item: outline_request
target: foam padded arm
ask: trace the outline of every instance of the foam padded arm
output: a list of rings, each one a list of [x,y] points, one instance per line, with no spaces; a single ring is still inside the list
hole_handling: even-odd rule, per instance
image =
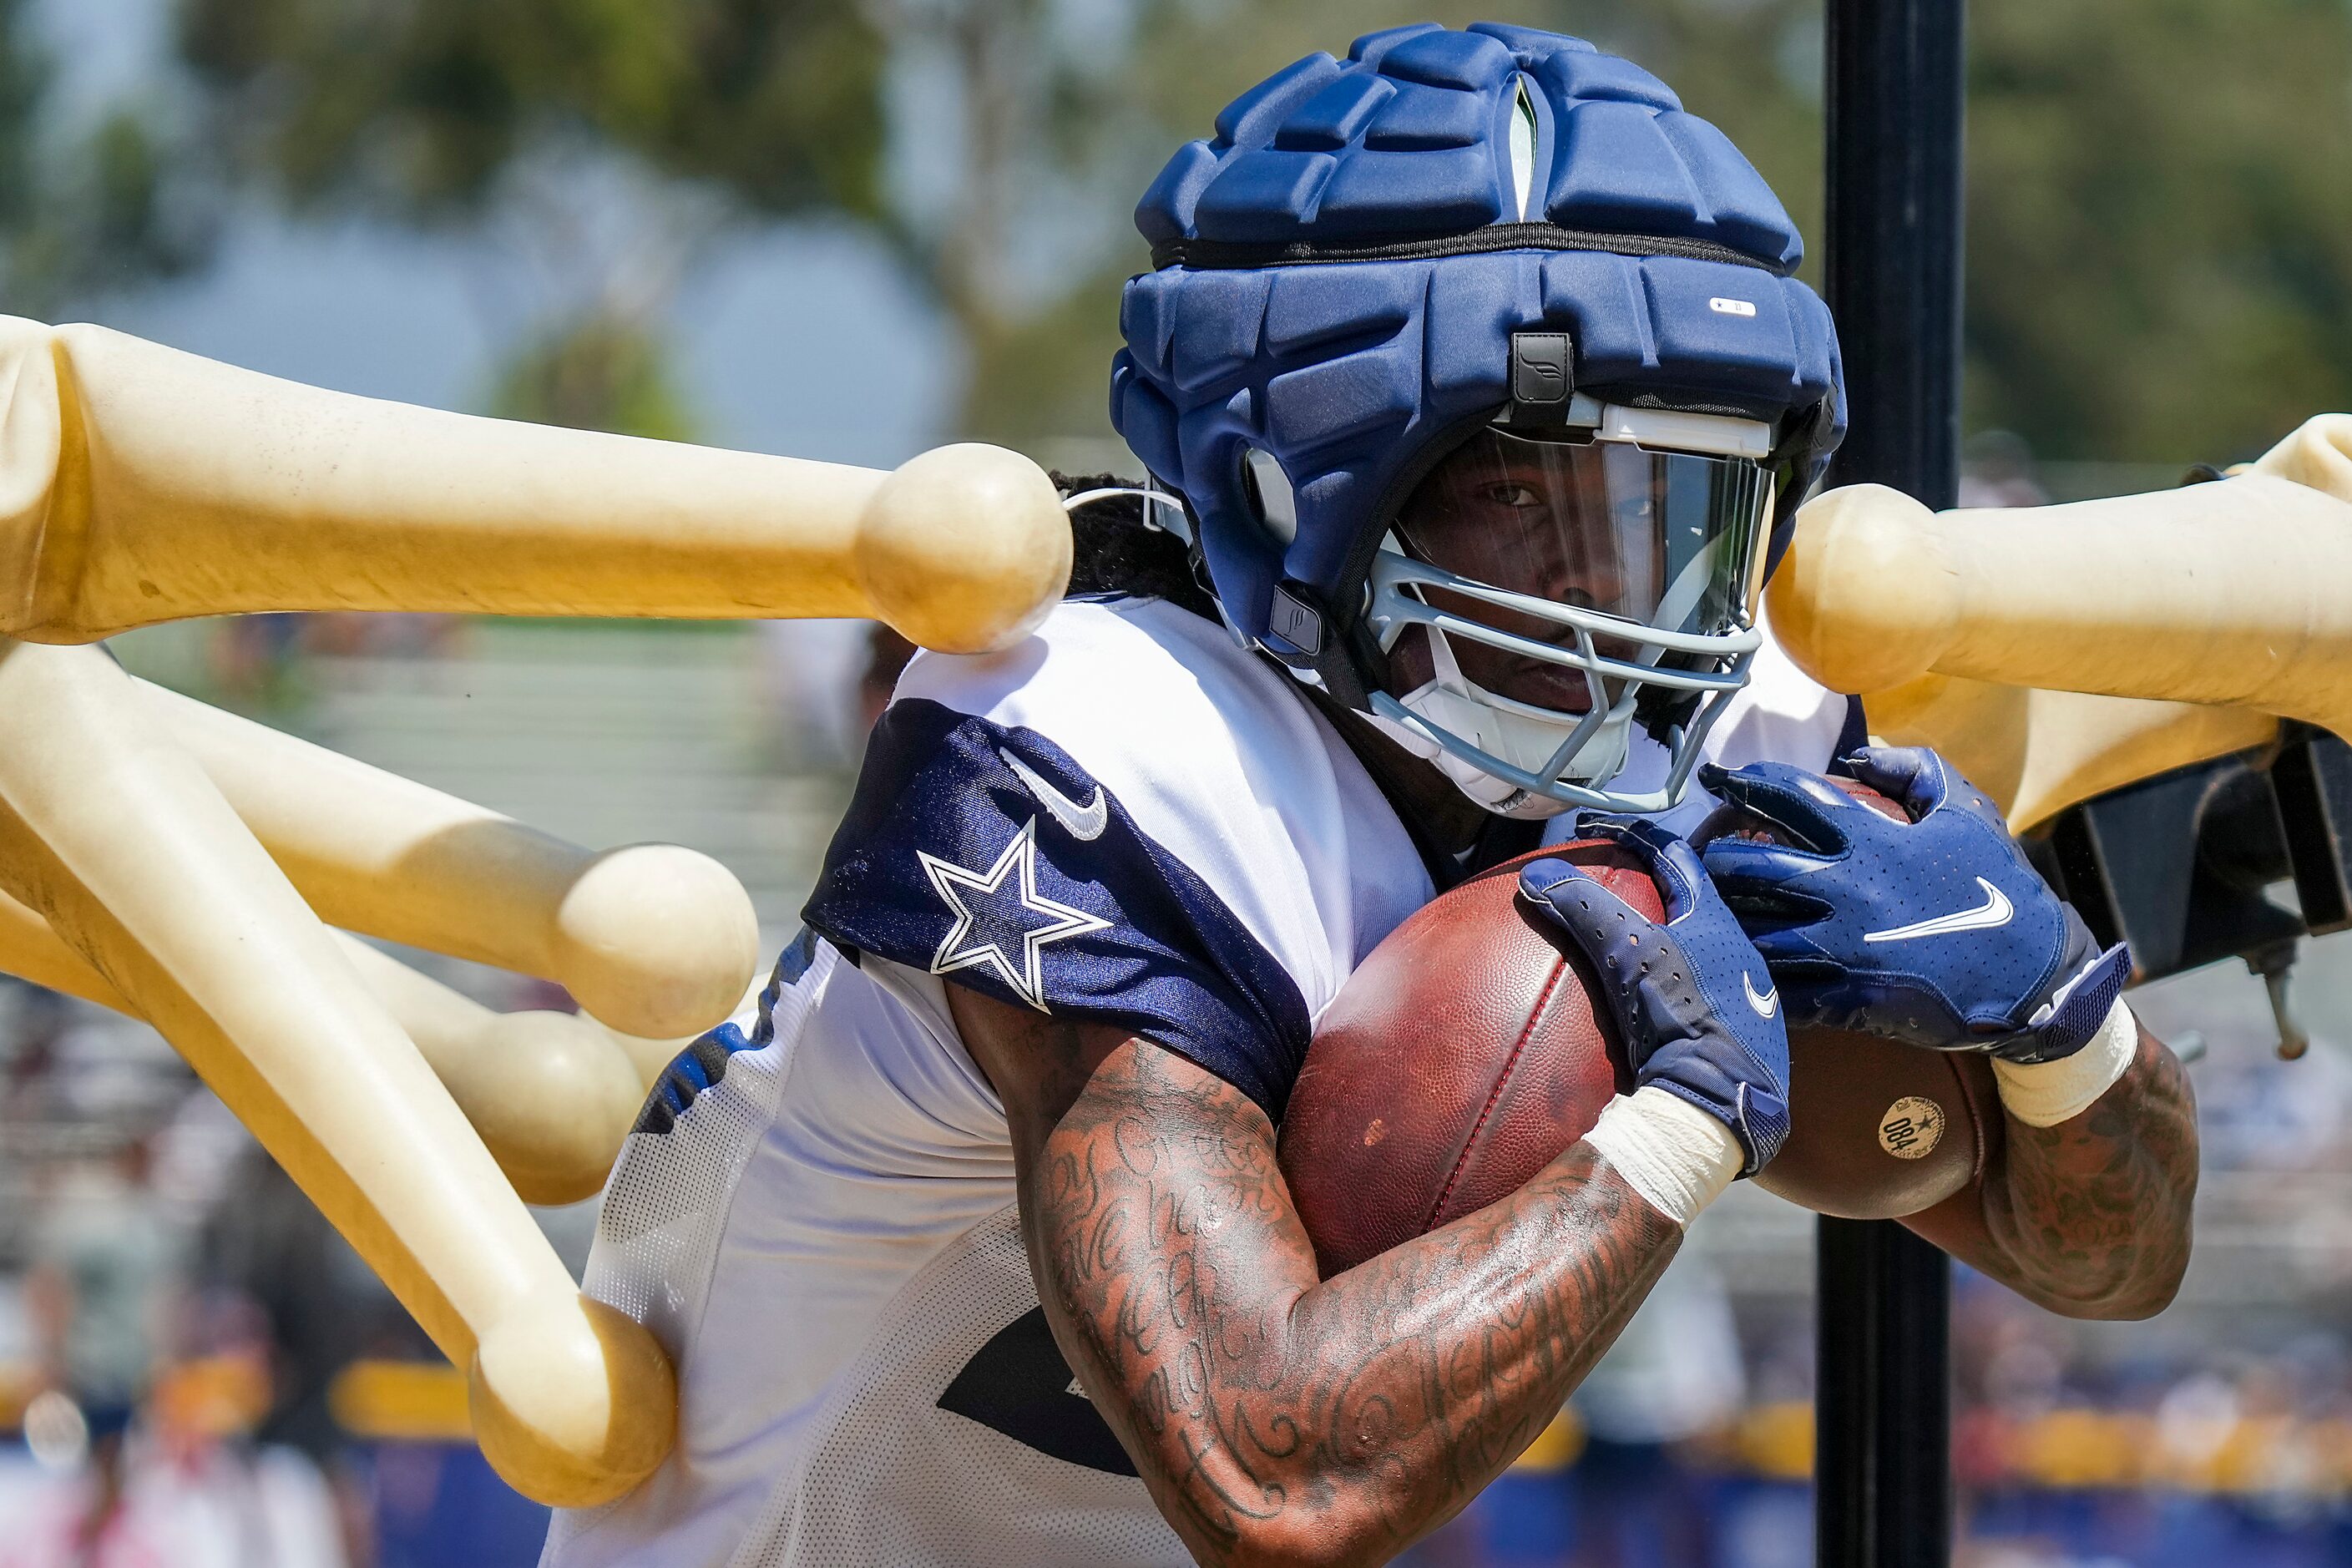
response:
[[[371,991],[425,1059],[520,1197],[530,1205],[562,1205],[584,1200],[599,1192],[635,1119],[650,1077],[639,1056],[667,1061],[686,1041],[641,1041],[616,1035],[589,1017],[541,1011],[504,1014],[492,1011],[363,942],[338,931],[336,941]],[[137,1018],[139,1008],[63,942],[35,910],[0,891],[0,971]]]
[[[1769,602],[1776,634],[1801,668],[1831,689],[1870,693],[1933,674],[2005,685],[2242,707],[2352,733],[2352,504],[2304,484],[2258,471],[2180,489],[2042,508],[1934,513],[1895,490],[1865,485],[1832,491],[1807,505]]]
[[[2352,414],[2327,414],[2312,417],[2251,466],[2252,470],[2305,485],[2344,501],[2352,502]]]
[[[2099,696],[1930,675],[1864,696],[1870,733],[1890,744],[1928,746],[1939,752],[2000,807],[2013,832],[2022,833],[2074,804],[2175,768],[2267,744],[2278,734],[2278,721],[2270,715],[2231,707]]]
[[[617,1497],[657,1466],[675,1439],[675,1380],[660,1347],[632,1319],[583,1297],[474,1132],[413,1045],[365,989],[351,963],[197,765],[167,740],[131,680],[100,651],[0,643],[0,887],[27,905],[168,1038],[381,1277],[451,1360],[468,1370],[471,1412],[486,1457],[517,1489],[548,1503],[582,1507]]]
[[[645,1088],[637,1064],[613,1034],[588,1017],[550,1011],[497,1013],[364,942],[338,932],[339,943],[370,990],[407,1033],[525,1203],[560,1205],[592,1198],[601,1190],[642,1103]]]
[[[37,910],[5,891],[0,891],[0,972],[132,1017],[139,1017],[137,1007],[88,962],[57,937],[45,918]],[[0,873],[0,884],[7,879]]]
[[[1071,531],[1051,481],[1031,460],[998,447],[955,445],[919,456],[894,472],[469,416],[329,392],[233,368],[91,325],[58,327],[0,316],[0,635],[74,643],[172,618],[266,610],[398,610],[689,618],[870,616],[886,620],[920,646],[953,652],[992,651],[1024,637],[1063,593],[1071,563]]]
[[[658,1039],[697,1037],[733,1012],[760,968],[759,932],[753,905],[736,879],[711,858],[677,846],[646,844],[595,853],[439,791],[172,692],[142,684],[144,695],[323,920],[351,931],[560,982],[589,1014],[624,1034]]]

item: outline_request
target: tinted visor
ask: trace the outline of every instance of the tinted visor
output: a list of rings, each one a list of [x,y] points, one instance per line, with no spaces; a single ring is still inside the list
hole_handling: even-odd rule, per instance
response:
[[[1446,457],[1415,489],[1394,521],[1395,531],[1412,557],[1475,582],[1671,632],[1712,634],[1744,621],[1770,497],[1770,479],[1756,460],[1651,450],[1624,442],[1537,440],[1489,426]]]

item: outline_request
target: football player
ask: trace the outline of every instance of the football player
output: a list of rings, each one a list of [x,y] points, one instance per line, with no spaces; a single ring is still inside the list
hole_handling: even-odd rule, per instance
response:
[[[1992,812],[1929,757],[1874,752],[1860,760],[1919,820],[1862,820],[1812,776],[1863,738],[1847,702],[1806,682],[1754,623],[1759,590],[1844,424],[1834,339],[1780,203],[1727,139],[1631,63],[1552,33],[1405,27],[1302,60],[1244,96],[1171,162],[1137,212],[1155,266],[1127,287],[1112,416],[1162,492],[1146,524],[1081,496],[1074,594],[1027,642],[997,656],[915,658],[883,716],[797,939],[751,1015],[681,1056],[650,1101],[608,1187],[588,1288],[648,1323],[677,1359],[683,1415],[674,1458],[620,1503],[556,1521],[557,1566],[1379,1563],[1460,1508],[1541,1429],[1667,1264],[1690,1218],[1785,1136],[1789,1014],[2000,1055],[2012,1125],[2006,1163],[1922,1229],[2035,1299],[2084,1314],[2153,1311],[2179,1279],[2195,1159],[2180,1076],[2116,1002],[2121,971],[2021,864]],[[1573,807],[1634,816],[1604,827],[1655,869],[1668,918],[1652,925],[1555,860],[1530,866],[1527,896],[1598,956],[1640,1086],[1519,1194],[1327,1280],[1275,1166],[1276,1130],[1318,1015],[1383,934],[1465,870],[1569,832]],[[1714,846],[1729,899],[1677,836],[1713,804],[1693,780],[1703,763],[1718,790],[1782,826],[1781,842]]]

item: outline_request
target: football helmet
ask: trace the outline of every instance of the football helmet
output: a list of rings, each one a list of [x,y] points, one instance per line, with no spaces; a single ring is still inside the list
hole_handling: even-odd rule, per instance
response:
[[[1155,267],[1126,286],[1111,399],[1112,420],[1161,487],[1182,499],[1196,565],[1234,637],[1360,712],[1496,813],[1540,816],[1570,807],[1657,811],[1680,795],[1705,734],[1758,646],[1754,605],[1801,500],[1844,430],[1842,377],[1827,309],[1791,273],[1801,247],[1778,200],[1729,142],[1638,67],[1562,35],[1482,23],[1462,33],[1427,25],[1359,38],[1345,62],[1310,55],[1227,106],[1212,138],[1180,149],[1137,209]],[[1665,742],[1671,761],[1663,787],[1612,792],[1638,726]]]

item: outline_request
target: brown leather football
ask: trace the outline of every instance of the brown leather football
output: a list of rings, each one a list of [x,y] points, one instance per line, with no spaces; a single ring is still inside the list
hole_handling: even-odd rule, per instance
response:
[[[1836,1030],[1791,1029],[1790,1135],[1778,1156],[1754,1179],[1764,1190],[1818,1213],[1853,1219],[1893,1219],[1920,1213],[1977,1182],[1999,1143],[2003,1125],[1990,1062],[1980,1055],[1934,1051]]]
[[[1526,856],[1471,878],[1407,918],[1352,973],[1320,1020],[1279,1128],[1278,1157],[1326,1277],[1511,1194],[1586,1132],[1612,1097],[1633,1087],[1612,1028],[1594,1012],[1592,972],[1580,951],[1518,904],[1517,871]],[[1660,916],[1660,895],[1643,867],[1613,844],[1585,840],[1549,851],[1584,868],[1648,917]]]
[[[1279,1161],[1327,1277],[1515,1192],[1589,1131],[1612,1097],[1633,1087],[1613,1025],[1594,1008],[1593,975],[1580,952],[1518,900],[1516,873],[1528,856],[1500,865],[1454,888],[1399,925],[1351,975],[1321,1019],[1279,1129]],[[1980,1175],[2000,1126],[1990,1068],[1981,1058],[1926,1051],[1829,1031],[1803,1031],[1791,1037],[1791,1135],[1758,1184],[1816,1211],[1855,1218],[1898,1217],[1933,1205]],[[1647,917],[1661,918],[1660,893],[1640,865],[1610,843],[1584,841],[1538,853],[1570,858]]]

